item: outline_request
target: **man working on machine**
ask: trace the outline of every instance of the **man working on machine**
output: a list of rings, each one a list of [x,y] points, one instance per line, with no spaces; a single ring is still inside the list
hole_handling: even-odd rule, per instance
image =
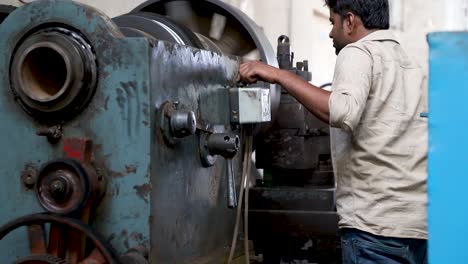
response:
[[[405,52],[389,29],[389,0],[325,0],[330,10],[330,20],[333,26],[330,35],[338,56],[335,69],[332,92],[319,89],[291,73],[257,62],[249,62],[241,65],[238,80],[249,84],[261,81],[279,84],[316,116],[333,127],[341,129],[332,132],[332,147],[337,179],[337,210],[339,215],[344,263],[427,263],[426,183],[427,177],[427,122],[419,114],[426,111],[426,79],[422,70]]]

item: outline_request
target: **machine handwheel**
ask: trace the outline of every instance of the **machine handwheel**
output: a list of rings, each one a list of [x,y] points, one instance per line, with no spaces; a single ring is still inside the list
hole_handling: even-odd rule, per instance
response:
[[[75,219],[55,215],[46,213],[40,213],[21,217],[6,224],[0,228],[0,240],[17,228],[24,226],[28,228],[29,246],[31,255],[19,260],[14,263],[16,264],[83,264],[115,264],[119,263],[111,247],[107,245],[105,241],[88,226]],[[50,224],[49,235],[45,236],[46,231],[45,226],[46,223]],[[85,241],[90,241],[91,245],[85,245]],[[48,242],[45,241],[48,236]]]
[[[48,255],[33,255],[22,258],[16,261],[15,264],[67,264],[68,262],[60,258],[50,255],[46,254]]]

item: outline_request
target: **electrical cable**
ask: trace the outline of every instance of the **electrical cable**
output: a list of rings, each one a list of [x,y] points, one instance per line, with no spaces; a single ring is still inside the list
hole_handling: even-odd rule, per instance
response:
[[[250,172],[252,161],[252,151],[251,146],[249,146],[250,148],[249,155],[247,163],[247,171],[245,179],[245,191],[244,189],[245,194],[244,217],[244,244],[245,256],[246,264],[250,264],[250,257],[249,242],[248,221],[249,196],[250,182]],[[252,144],[251,140],[249,143]],[[249,137],[250,139],[253,137]]]
[[[330,83],[326,83],[320,86],[319,88],[323,89],[327,87],[332,86],[332,85],[331,81]]]

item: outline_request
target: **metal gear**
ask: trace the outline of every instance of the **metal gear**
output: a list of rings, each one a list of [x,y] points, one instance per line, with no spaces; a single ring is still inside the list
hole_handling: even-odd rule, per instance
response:
[[[67,261],[57,257],[50,255],[32,255],[20,259],[14,262],[16,263],[13,264],[68,264],[68,262]]]

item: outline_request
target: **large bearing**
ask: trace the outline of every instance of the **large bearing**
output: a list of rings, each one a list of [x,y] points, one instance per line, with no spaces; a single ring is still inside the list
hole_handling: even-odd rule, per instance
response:
[[[62,120],[71,118],[85,107],[94,93],[97,80],[97,69],[96,60],[91,47],[81,35],[65,28],[55,27],[40,30],[26,38],[17,48],[12,59],[10,74],[11,87],[19,102],[28,113],[36,117],[51,120]]]

